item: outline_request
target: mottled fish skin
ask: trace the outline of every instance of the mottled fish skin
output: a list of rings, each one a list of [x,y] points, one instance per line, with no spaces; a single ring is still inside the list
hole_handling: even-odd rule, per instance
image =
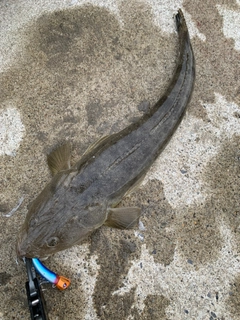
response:
[[[179,10],[176,16],[176,22],[179,39],[179,58],[175,73],[169,87],[163,97],[155,104],[151,110],[138,121],[118,133],[105,138],[88,150],[74,167],[61,171],[55,175],[51,181],[33,203],[28,213],[17,242],[17,252],[19,256],[34,257],[44,257],[78,244],[92,232],[104,224],[122,227],[127,223],[119,224],[111,221],[109,212],[136,183],[142,179],[171,137],[181,120],[192,93],[195,76],[195,61],[183,12]],[[140,216],[136,214],[136,221]],[[133,218],[135,213],[133,209]]]

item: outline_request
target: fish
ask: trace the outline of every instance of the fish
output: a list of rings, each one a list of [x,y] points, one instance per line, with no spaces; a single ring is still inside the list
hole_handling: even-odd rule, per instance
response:
[[[16,248],[18,257],[37,258],[44,258],[73,246],[79,244],[97,229],[104,225],[112,228],[127,229],[134,228],[139,223],[141,209],[137,207],[120,207],[119,204],[122,198],[137,188],[156,159],[166,146],[184,116],[186,108],[191,98],[195,80],[195,61],[188,30],[183,13],[180,8],[175,16],[175,20],[179,44],[178,61],[171,81],[164,95],[137,121],[131,124],[119,132],[102,138],[88,148],[79,161],[74,165],[70,167],[71,147],[70,143],[64,143],[50,153],[47,158],[48,165],[53,175],[52,179],[30,206],[24,222],[17,237]]]

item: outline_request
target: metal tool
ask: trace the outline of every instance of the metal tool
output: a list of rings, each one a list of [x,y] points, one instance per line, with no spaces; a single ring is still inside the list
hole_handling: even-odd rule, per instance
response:
[[[28,280],[25,285],[26,287],[28,301],[29,311],[30,309],[31,320],[49,320],[48,316],[46,312],[46,305],[41,286],[41,282],[37,276],[35,268],[32,262],[32,259],[26,258],[25,258]]]

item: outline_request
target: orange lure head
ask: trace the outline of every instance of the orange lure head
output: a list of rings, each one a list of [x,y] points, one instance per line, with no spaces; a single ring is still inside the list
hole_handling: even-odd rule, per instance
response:
[[[71,281],[68,278],[61,276],[58,275],[57,277],[57,281],[56,284],[55,284],[58,289],[62,291],[66,289],[70,286]]]

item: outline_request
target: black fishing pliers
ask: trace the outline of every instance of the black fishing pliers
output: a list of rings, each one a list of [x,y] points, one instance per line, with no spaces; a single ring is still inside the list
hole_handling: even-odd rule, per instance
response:
[[[31,317],[31,320],[49,320],[49,318],[46,311],[46,305],[44,297],[42,290],[41,285],[45,281],[37,275],[35,268],[32,262],[32,259],[26,258],[25,258],[28,280],[25,285],[26,287],[28,303],[29,308]]]

